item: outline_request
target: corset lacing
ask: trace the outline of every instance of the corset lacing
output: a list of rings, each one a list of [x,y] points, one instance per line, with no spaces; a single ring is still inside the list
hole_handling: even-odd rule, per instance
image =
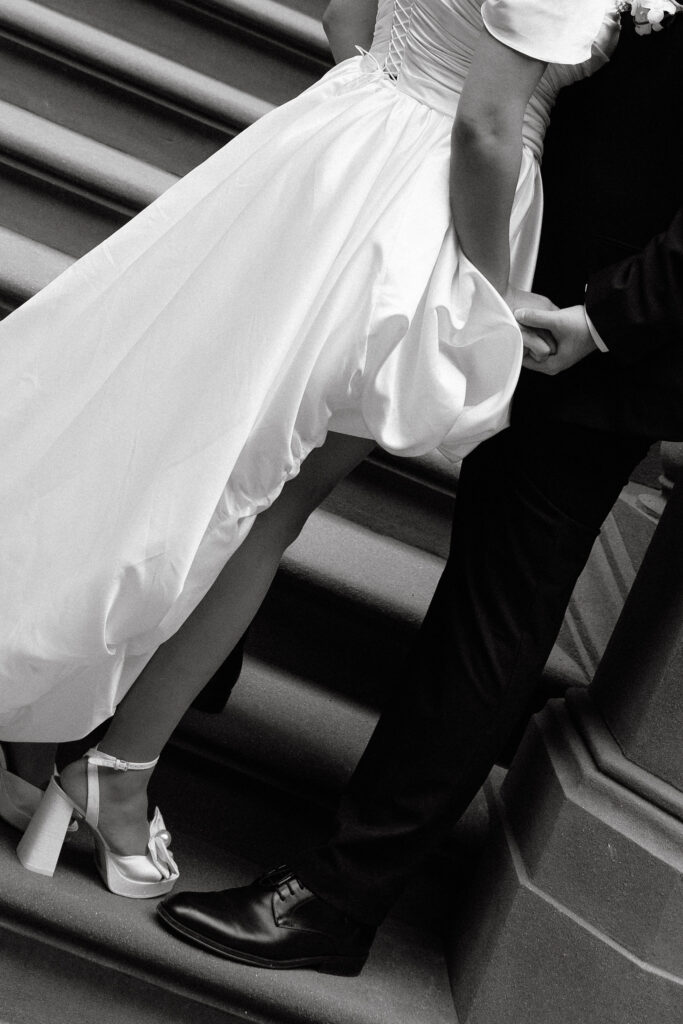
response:
[[[384,68],[389,77],[396,81],[401,67],[413,9],[415,0],[395,0],[389,48],[386,57]]]

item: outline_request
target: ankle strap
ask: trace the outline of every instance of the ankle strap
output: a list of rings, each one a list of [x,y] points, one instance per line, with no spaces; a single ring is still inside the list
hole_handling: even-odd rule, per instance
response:
[[[146,770],[154,768],[157,764],[159,759],[158,757],[151,761],[147,762],[129,762],[100,751],[97,747],[87,750],[86,756],[89,765],[107,767],[118,771],[139,770]]]
[[[125,761],[100,751],[96,747],[90,749],[85,755],[87,762],[87,777],[86,822],[93,827],[97,827],[99,819],[100,802],[99,783],[97,768],[101,766],[120,771],[135,770],[143,770],[152,768],[158,763],[158,757],[151,762],[138,763]]]

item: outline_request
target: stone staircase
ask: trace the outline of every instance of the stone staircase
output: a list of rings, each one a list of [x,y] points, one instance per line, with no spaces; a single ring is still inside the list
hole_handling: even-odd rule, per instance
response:
[[[164,756],[155,783],[183,872],[183,887],[209,889],[238,883],[323,835],[336,794],[354,767],[427,605],[445,558],[456,471],[436,455],[408,462],[377,452],[334,492],[293,547],[250,634],[244,668],[225,715],[190,711]],[[319,20],[326,0],[0,0],[0,313],[13,309],[255,119],[311,84],[331,63]],[[83,835],[72,837],[53,880],[25,873],[14,857],[15,834],[0,825],[0,1020],[13,1024],[72,1021],[110,1023],[186,1020],[334,1024],[456,1024],[439,933],[449,910],[432,883],[446,871],[465,882],[487,827],[483,802],[477,801],[429,872],[430,882],[416,883],[382,929],[367,968],[358,979],[338,979],[307,972],[266,972],[230,965],[185,946],[156,926],[152,904],[114,898],[97,881]],[[586,681],[604,640],[604,593],[617,610],[635,557],[618,518],[612,517],[546,672],[549,692]]]

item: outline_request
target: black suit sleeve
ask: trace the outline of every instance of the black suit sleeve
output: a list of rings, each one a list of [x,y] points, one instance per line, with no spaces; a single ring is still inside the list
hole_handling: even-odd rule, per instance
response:
[[[683,206],[666,231],[652,239],[640,253],[597,272],[590,277],[586,293],[586,309],[595,327],[612,355],[621,362],[634,363],[661,347],[674,343],[683,346]]]

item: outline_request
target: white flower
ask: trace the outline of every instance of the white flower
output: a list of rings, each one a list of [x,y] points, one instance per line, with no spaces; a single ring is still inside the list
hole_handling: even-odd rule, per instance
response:
[[[631,0],[631,4],[619,5],[622,10],[624,6],[631,8],[631,13],[634,19],[636,34],[645,35],[655,31],[660,31],[663,27],[662,23],[666,15],[674,15],[683,10],[683,5],[675,0]]]

